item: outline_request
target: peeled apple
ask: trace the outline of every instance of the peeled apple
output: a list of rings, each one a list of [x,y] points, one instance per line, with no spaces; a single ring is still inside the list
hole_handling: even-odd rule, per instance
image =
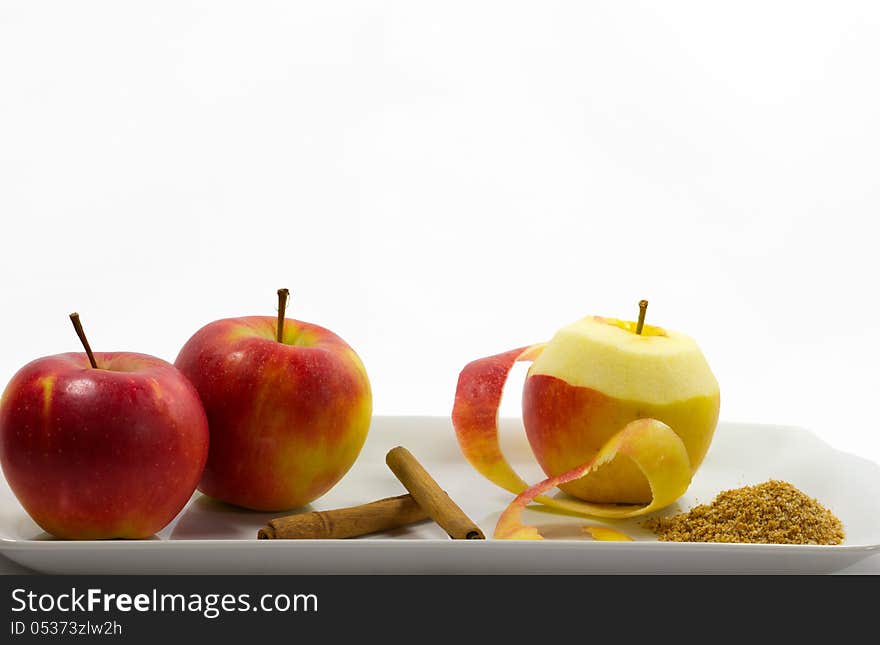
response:
[[[718,419],[720,404],[720,388],[695,340],[678,332],[643,324],[644,309],[639,322],[590,315],[559,330],[549,342],[524,347],[470,362],[459,375],[452,420],[463,455],[483,476],[518,496],[498,521],[495,537],[539,538],[537,530],[520,525],[519,514],[532,501],[576,513],[609,518],[634,517],[668,506],[685,492],[709,448]],[[530,487],[503,458],[498,439],[497,415],[506,378],[516,361],[533,361],[525,381],[522,403],[526,434],[535,457],[549,478]],[[552,488],[560,488],[573,498],[547,497]]]

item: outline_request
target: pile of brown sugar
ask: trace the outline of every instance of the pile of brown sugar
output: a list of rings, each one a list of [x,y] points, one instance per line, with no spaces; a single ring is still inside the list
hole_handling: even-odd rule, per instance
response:
[[[830,511],[789,483],[772,479],[764,483],[721,492],[711,503],[696,506],[688,512],[665,518],[651,518],[641,525],[656,533],[660,541],[798,544],[841,544],[845,536],[841,521]]]

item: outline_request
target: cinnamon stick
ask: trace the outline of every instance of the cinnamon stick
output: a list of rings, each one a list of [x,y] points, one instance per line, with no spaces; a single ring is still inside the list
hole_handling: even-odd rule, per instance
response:
[[[257,534],[258,539],[332,539],[349,538],[392,529],[409,524],[428,519],[428,515],[410,494],[387,498],[357,506],[332,510],[301,513],[272,519]]]
[[[444,529],[452,539],[486,539],[481,530],[445,492],[406,448],[399,446],[386,453],[386,463],[418,503],[436,523]]]

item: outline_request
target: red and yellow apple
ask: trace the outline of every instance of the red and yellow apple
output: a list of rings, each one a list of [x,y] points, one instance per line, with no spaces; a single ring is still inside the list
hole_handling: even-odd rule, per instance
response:
[[[720,394],[719,386],[698,346],[691,338],[676,332],[645,324],[641,334],[635,334],[635,323],[592,316],[561,329],[532,364],[523,391],[523,418],[530,444],[543,470],[552,476],[573,468],[589,459],[615,434],[631,421],[648,417],[664,422],[676,432],[686,447],[693,472],[699,467],[710,446],[719,414]],[[651,500],[651,492],[644,477],[631,461],[620,459],[606,464],[591,476],[563,485],[562,489],[578,498],[604,503],[644,503]]]
[[[180,352],[174,364],[191,380],[200,396],[208,417],[211,439],[210,454],[198,490],[211,497],[250,509],[275,511],[304,506],[325,493],[341,479],[357,459],[370,427],[372,404],[370,384],[362,362],[352,348],[336,334],[320,326],[282,317],[278,320],[264,315],[217,320],[203,327],[190,338]],[[277,333],[280,320],[282,332],[280,342]]]
[[[684,334],[649,325],[592,315],[560,329],[548,343],[522,348],[469,363],[460,375],[452,418],[463,454],[486,478],[519,495],[529,488],[504,459],[497,437],[497,412],[505,380],[515,360],[533,360],[525,381],[522,401],[523,421],[530,446],[543,470],[563,491],[590,504],[569,504],[570,509],[609,517],[625,515],[602,505],[617,504],[640,505],[623,512],[628,516],[657,509],[657,496],[663,492],[666,505],[682,494],[708,451],[719,415],[720,388],[696,342]],[[616,450],[606,450],[607,457],[592,463],[628,427],[626,446],[634,445],[628,456],[616,457]],[[676,470],[664,492],[652,488],[651,477],[661,477]],[[535,491],[530,500],[547,490],[546,486]],[[652,420],[651,424],[635,424],[641,420]],[[562,500],[552,505],[566,506]]]
[[[208,456],[208,422],[195,389],[179,371],[163,360],[141,353],[93,353],[98,368],[92,368],[86,353],[71,353],[39,358],[16,372],[0,399],[0,463],[10,487],[26,511],[41,528],[57,537],[72,539],[145,538],[162,529],[178,514],[195,490]]]

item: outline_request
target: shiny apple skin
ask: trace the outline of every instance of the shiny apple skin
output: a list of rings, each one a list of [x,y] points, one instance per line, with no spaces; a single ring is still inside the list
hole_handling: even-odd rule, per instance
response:
[[[199,490],[210,497],[255,510],[278,511],[305,506],[331,489],[354,464],[366,438],[371,419],[372,398],[369,380],[359,357],[343,339],[323,327],[291,319],[285,321],[283,342],[275,341],[277,322],[275,317],[255,316],[219,320],[202,327],[184,346],[174,363],[195,385],[207,413],[211,435],[211,449]]]
[[[207,420],[195,389],[177,369],[159,358],[137,353],[95,353],[98,369],[91,368],[85,353],[71,353],[39,358],[16,372],[0,399],[0,463],[11,489],[30,516],[45,531],[62,539],[145,538],[161,530],[178,514],[194,492],[207,459],[209,437]]]

